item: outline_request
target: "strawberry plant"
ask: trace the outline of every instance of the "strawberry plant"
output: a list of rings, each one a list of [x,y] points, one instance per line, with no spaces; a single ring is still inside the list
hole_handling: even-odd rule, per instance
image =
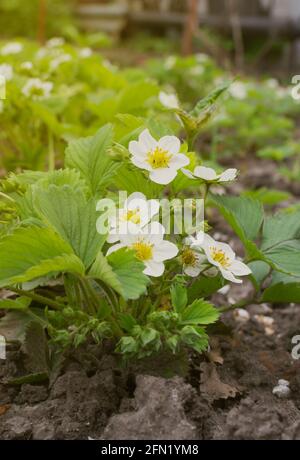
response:
[[[260,202],[252,198],[213,194],[214,187],[220,183],[224,186],[236,179],[237,171],[233,168],[221,172],[203,165],[199,152],[195,152],[196,140],[204,125],[211,117],[221,96],[229,88],[227,84],[216,89],[188,111],[172,104],[165,112],[170,127],[174,116],[179,118],[185,131],[185,141],[180,139],[163,126],[146,117],[146,100],[134,107],[143,115],[116,113],[113,123],[107,123],[90,136],[70,140],[66,149],[62,168],[46,172],[29,170],[10,175],[1,181],[0,286],[15,294],[0,301],[0,308],[17,312],[24,321],[37,323],[57,349],[77,347],[88,339],[100,343],[107,340],[114,344],[114,351],[127,358],[143,357],[166,350],[175,354],[190,348],[199,353],[207,350],[209,343],[208,326],[217,321],[223,311],[253,303],[299,301],[300,211],[291,212],[283,211],[273,216],[266,215]],[[216,208],[224,217],[243,245],[245,253],[243,262],[228,244],[214,240],[209,220],[187,218],[204,209],[209,217],[211,208]],[[212,295],[228,283],[241,283],[248,276],[253,286],[251,295],[235,304],[216,308],[212,302]],[[133,90],[132,86],[118,97],[118,107],[125,108]]]

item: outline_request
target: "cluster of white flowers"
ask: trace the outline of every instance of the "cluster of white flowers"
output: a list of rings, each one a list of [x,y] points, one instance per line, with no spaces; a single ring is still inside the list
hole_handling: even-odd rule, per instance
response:
[[[20,53],[23,49],[23,45],[21,43],[17,42],[9,42],[1,48],[0,54],[4,56],[16,54]]]
[[[124,247],[134,249],[138,258],[145,264],[144,274],[156,277],[161,276],[164,271],[164,262],[177,256],[179,251],[176,245],[164,239],[165,231],[164,227],[154,219],[159,215],[160,204],[158,200],[147,200],[144,194],[137,192],[129,196],[117,213],[109,218],[109,234],[106,242],[114,244],[108,250],[108,255]],[[209,184],[218,183],[224,183],[235,179],[238,170],[231,168],[218,175],[213,169],[202,166],[196,167],[193,173],[183,168],[189,163],[189,158],[185,155],[180,153],[180,140],[174,136],[165,136],[158,140],[154,139],[146,128],[140,135],[138,141],[131,141],[128,145],[132,163],[136,166],[149,172],[150,179],[159,184],[169,184],[175,177],[180,169],[189,177],[193,179],[201,179]],[[219,271],[226,280],[236,283],[242,282],[238,277],[250,274],[251,270],[242,262],[236,259],[235,253],[228,244],[216,241],[210,236],[201,231],[195,237],[191,236],[185,239],[185,244],[181,253],[181,259],[184,273],[189,276],[196,277],[202,272],[207,276],[216,276]]]
[[[7,82],[13,78],[13,68],[11,65],[4,63],[5,64],[0,64],[0,75],[4,77]]]
[[[32,99],[40,99],[49,97],[50,94],[53,88],[53,83],[48,81],[43,81],[38,78],[30,78],[26,83],[22,89],[22,93],[27,97],[32,97]]]
[[[182,255],[182,259],[185,273],[190,276],[195,277],[205,270],[205,275],[210,276],[215,276],[219,271],[224,279],[236,283],[243,283],[237,276],[245,276],[251,273],[251,271],[247,265],[237,259],[235,254],[231,247],[228,244],[214,240],[210,235],[199,232],[196,236],[196,238],[190,237],[186,239],[186,246],[183,250]]]
[[[117,218],[113,215],[110,220],[110,231],[107,241],[115,244],[109,248],[107,255],[124,247],[134,250],[138,259],[142,261],[145,266],[144,273],[150,276],[157,277],[161,276],[164,271],[164,261],[174,258],[178,253],[178,249],[176,245],[168,241],[164,240],[165,228],[158,222],[152,222],[152,218],[159,213],[159,202],[156,200],[147,200],[145,196],[141,193],[136,192],[129,196],[125,202],[123,208],[119,209]]]

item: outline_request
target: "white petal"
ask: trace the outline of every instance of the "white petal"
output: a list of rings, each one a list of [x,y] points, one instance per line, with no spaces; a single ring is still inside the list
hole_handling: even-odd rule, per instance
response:
[[[214,169],[207,167],[201,166],[197,166],[194,171],[194,175],[197,177],[201,178],[201,179],[209,181],[216,180],[218,177]]]
[[[236,177],[237,173],[237,169],[233,168],[232,168],[225,170],[220,176],[219,180],[220,182],[224,182],[233,181]]]
[[[196,179],[192,172],[189,170],[183,168],[183,169],[180,170],[189,178],[192,179]]]
[[[157,142],[152,136],[147,128],[140,134],[139,139],[139,143],[142,150],[142,151],[146,153],[156,148],[158,143]]]
[[[147,201],[147,200],[144,194],[139,192],[134,192],[128,197],[124,204],[124,207],[129,209],[133,209],[137,207],[138,207],[140,199],[142,201]],[[130,208],[130,202],[131,204],[133,200],[136,202],[132,203],[135,205],[133,207],[132,204]]]
[[[248,266],[242,262],[237,260],[234,260],[231,265],[230,267],[230,271],[235,275],[240,276],[244,276],[252,273],[252,272]]]
[[[148,206],[150,219],[157,214],[158,214],[160,208],[160,204],[158,200],[152,199],[150,200],[148,200]]]
[[[116,244],[115,245],[110,247],[107,252],[106,256],[110,255],[112,253],[117,251],[125,246],[124,244],[120,243]]]
[[[217,268],[216,267],[212,267],[207,270],[206,270],[204,274],[205,274],[205,276],[212,278],[217,276],[218,272]]]
[[[145,264],[146,267],[143,273],[150,276],[157,277],[161,276],[163,273],[165,268],[163,263],[162,262],[158,262],[152,260],[145,262]]]
[[[118,242],[120,239],[119,235],[117,233],[111,234],[113,233],[109,234],[106,241],[111,244],[114,243]]]
[[[177,256],[178,252],[178,248],[175,244],[168,241],[163,241],[153,247],[153,258],[155,261],[162,262],[162,261],[171,259]]]
[[[157,168],[159,169],[152,170],[150,174],[150,179],[154,182],[162,185],[166,185],[170,183],[175,178],[177,174],[177,170],[169,168]]]
[[[185,273],[189,276],[193,277],[197,277],[201,272],[203,268],[204,267],[198,266],[185,266],[184,269],[184,273]]]
[[[136,167],[150,171],[152,170],[150,164],[143,160],[141,160],[137,157],[133,156],[131,157],[131,161]]]
[[[180,140],[175,136],[163,136],[158,142],[158,146],[162,148],[164,150],[166,150],[174,155],[178,153],[180,149],[180,144],[181,146]]]
[[[183,167],[188,165],[190,162],[190,160],[186,155],[182,154],[176,154],[178,155],[174,155],[170,160],[169,164],[171,168],[174,168],[179,169]]]
[[[140,158],[141,160],[146,158],[147,152],[148,152],[144,147],[143,149],[143,145],[136,141],[130,141],[128,148],[129,152],[136,157]]]
[[[220,271],[223,277],[227,280],[235,283],[240,284],[242,283],[242,280],[235,278],[233,274],[228,270],[226,270],[222,268],[220,268]]]
[[[159,244],[163,239],[165,233],[165,229],[161,223],[157,222],[151,222],[150,224],[145,227],[141,230],[142,235],[144,235],[150,243],[157,244]]]

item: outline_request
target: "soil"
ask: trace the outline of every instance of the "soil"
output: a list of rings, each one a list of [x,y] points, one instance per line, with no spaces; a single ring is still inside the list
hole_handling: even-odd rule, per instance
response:
[[[158,440],[247,439],[300,439],[300,361],[292,358],[292,337],[300,334],[300,306],[294,304],[273,306],[265,304],[248,306],[249,318],[230,312],[223,315],[224,326],[213,331],[210,352],[201,356],[192,353],[173,362],[167,357],[161,356],[151,361],[141,363],[130,368],[122,367],[117,358],[109,349],[109,344],[105,348],[89,345],[68,356],[56,377],[50,384],[39,384],[7,385],[7,380],[24,374],[26,359],[23,348],[19,344],[9,345],[6,360],[0,360],[0,439],[154,439]],[[249,174],[243,172],[243,183],[254,188],[260,186],[278,187],[275,168],[269,162],[268,169],[260,167],[257,173],[248,165]],[[233,284],[227,294],[218,293],[213,300],[218,305],[225,305],[246,297],[252,287],[245,281],[242,286]],[[217,219],[215,229],[219,238],[230,242],[239,253],[240,246],[234,235]],[[289,381],[290,393],[281,398],[272,393],[280,378]],[[287,189],[284,183],[281,188]]]

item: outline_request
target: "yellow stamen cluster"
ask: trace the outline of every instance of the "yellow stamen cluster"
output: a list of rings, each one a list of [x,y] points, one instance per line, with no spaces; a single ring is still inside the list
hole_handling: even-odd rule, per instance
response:
[[[136,252],[136,256],[139,260],[144,261],[146,261],[152,259],[153,251],[153,246],[150,244],[143,241],[138,241],[132,245],[133,248]]]
[[[133,222],[135,224],[140,224],[141,221],[139,209],[138,208],[133,210],[129,210],[125,213],[124,218],[124,220]]]
[[[156,147],[155,149],[149,152],[147,156],[147,160],[150,165],[153,169],[164,168],[168,167],[172,154],[166,150],[163,149],[159,147]]]
[[[230,260],[228,256],[226,256],[225,252],[222,250],[215,247],[210,247],[211,257],[212,257],[214,261],[218,262],[222,267],[227,268],[228,268],[230,264]]]
[[[194,251],[193,251],[189,248],[184,248],[181,255],[183,264],[189,266],[195,266],[197,262],[197,259]]]

